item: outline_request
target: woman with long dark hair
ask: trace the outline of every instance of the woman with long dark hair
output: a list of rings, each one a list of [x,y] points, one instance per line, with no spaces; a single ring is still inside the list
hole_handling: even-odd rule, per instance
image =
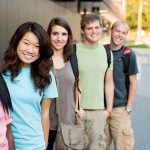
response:
[[[49,125],[49,110],[51,99],[58,96],[54,76],[50,70],[53,64],[51,58],[53,53],[50,47],[49,38],[46,32],[43,27],[38,24],[34,22],[28,22],[19,26],[18,28],[12,37],[8,48],[4,54],[4,65],[3,76],[8,88],[12,102],[13,107],[13,111],[11,111],[11,116],[14,121],[12,123],[12,129],[14,137],[16,149],[19,150],[29,150],[34,149],[39,150],[43,150],[47,147],[48,141]]]
[[[73,37],[71,29],[68,23],[65,19],[57,17],[51,20],[48,27],[47,32],[50,37],[51,49],[52,47],[53,53],[52,59],[54,64],[53,66],[55,70],[58,81],[59,87],[58,91],[59,95],[60,109],[60,118],[63,123],[71,125],[75,124],[75,86],[74,88],[75,78],[72,69],[70,61],[70,56],[72,52],[73,42]],[[58,117],[56,113],[56,103],[54,100],[51,104],[50,119],[50,124],[49,141],[48,150],[53,150],[53,144],[54,144],[58,126]]]

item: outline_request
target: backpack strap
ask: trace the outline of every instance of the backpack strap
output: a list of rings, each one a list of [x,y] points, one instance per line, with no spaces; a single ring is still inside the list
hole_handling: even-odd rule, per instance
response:
[[[107,61],[108,67],[106,68],[109,68],[111,63],[111,53],[109,48],[109,44],[105,44],[104,47],[106,51],[107,57]]]
[[[75,80],[78,80],[79,76],[78,65],[76,51],[76,44],[73,45],[73,50],[71,55],[70,56],[70,61],[71,65],[75,78]]]
[[[129,78],[129,68],[130,60],[130,56],[132,49],[128,47],[124,47],[124,51],[121,60],[122,58],[124,72],[125,74],[125,83],[127,91],[128,93],[129,91],[129,87],[130,83]]]

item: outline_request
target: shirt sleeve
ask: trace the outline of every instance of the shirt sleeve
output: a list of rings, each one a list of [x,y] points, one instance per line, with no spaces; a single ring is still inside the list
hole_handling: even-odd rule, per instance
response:
[[[131,51],[130,59],[129,68],[129,75],[135,74],[139,73],[138,68],[136,57],[135,53],[133,52],[135,51]]]
[[[9,111],[9,115],[6,111],[5,114],[6,125],[10,124],[12,122],[12,118],[10,118],[10,113]]]
[[[46,87],[43,94],[43,98],[54,98],[58,97],[58,93],[56,85],[56,82],[53,74],[51,70],[50,72],[51,78],[52,79],[51,82],[48,87]]]

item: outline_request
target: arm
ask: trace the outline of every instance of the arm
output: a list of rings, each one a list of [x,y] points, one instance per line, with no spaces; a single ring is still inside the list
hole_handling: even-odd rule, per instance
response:
[[[7,127],[6,138],[7,136],[9,150],[15,150],[15,147],[13,135],[11,127],[11,124],[8,124]]]
[[[130,84],[129,88],[129,92],[128,99],[127,108],[131,110],[133,105],[134,99],[136,95],[137,85],[137,75],[135,74],[131,75],[129,77]]]
[[[78,85],[76,84],[75,92],[76,102],[76,106],[75,104],[76,107],[74,108],[78,109],[78,102],[80,105],[81,97],[81,91],[82,91],[81,87],[81,83],[82,82],[78,81]]]
[[[48,98],[43,98],[41,104],[41,110],[42,108],[41,115],[42,125],[44,134],[45,144],[47,148],[48,142],[48,138],[50,126],[50,120],[49,116],[50,114],[49,113],[51,100]]]
[[[111,112],[113,105],[114,93],[114,89],[113,74],[113,70],[109,70],[106,72],[105,81],[105,85],[104,89],[105,87],[105,92],[106,102],[107,110],[109,110]]]
[[[81,83],[79,80],[78,84],[78,88],[77,85],[75,90],[76,98],[76,102],[75,107],[75,111],[79,117],[83,116],[84,114],[84,110],[80,107],[81,99],[82,93],[81,95],[82,91]],[[79,107],[78,109],[78,105],[79,103]]]

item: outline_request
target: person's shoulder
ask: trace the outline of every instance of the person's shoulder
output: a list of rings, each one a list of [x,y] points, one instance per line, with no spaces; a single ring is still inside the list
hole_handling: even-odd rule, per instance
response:
[[[81,42],[79,42],[75,44],[78,48],[78,46],[83,46],[83,43]]]
[[[131,55],[131,58],[133,55],[133,58],[136,54],[134,50],[135,49],[133,49],[130,47],[125,47],[125,51],[127,52],[124,52]]]

